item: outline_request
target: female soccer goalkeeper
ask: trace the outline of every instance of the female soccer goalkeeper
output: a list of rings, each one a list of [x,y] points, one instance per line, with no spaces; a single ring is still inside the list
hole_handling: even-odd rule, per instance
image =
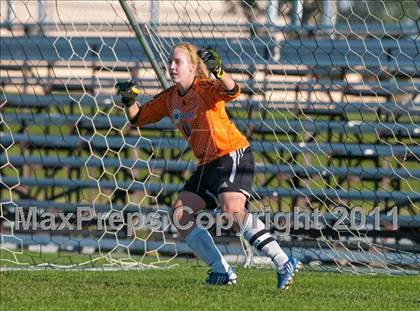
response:
[[[173,46],[170,56],[170,74],[174,85],[156,96],[142,107],[135,101],[138,91],[132,82],[119,83],[117,87],[122,97],[122,101],[126,106],[126,113],[131,123],[139,127],[146,124],[156,122],[166,116],[171,118],[188,142],[199,161],[199,165],[179,195],[173,206],[175,221],[181,234],[197,255],[212,268],[205,282],[211,285],[228,285],[236,283],[236,275],[221,254],[208,231],[195,224],[193,214],[205,208],[215,208],[219,204],[223,212],[229,216],[233,222],[233,229],[237,231],[241,228],[244,237],[257,249],[271,258],[276,267],[278,280],[277,284],[278,288],[288,288],[294,274],[302,265],[297,259],[288,257],[266,229],[264,223],[247,212],[246,206],[249,199],[254,172],[254,163],[252,151],[247,140],[229,119],[225,110],[225,103],[236,99],[240,93],[240,88],[230,76],[223,71],[220,58],[214,50],[208,49],[198,50],[193,44],[184,43]],[[209,71],[213,74],[216,79],[209,79]],[[189,207],[194,213],[189,212],[183,207]]]

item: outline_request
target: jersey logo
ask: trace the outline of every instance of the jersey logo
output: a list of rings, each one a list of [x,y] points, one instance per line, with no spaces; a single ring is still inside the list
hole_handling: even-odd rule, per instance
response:
[[[222,188],[227,188],[228,186],[229,185],[225,182],[227,181],[223,182],[223,184],[219,187]]]
[[[175,121],[175,123],[184,122],[188,121],[194,117],[195,115],[195,113],[193,112],[182,112],[178,109],[174,109],[172,113],[173,117],[173,118]]]
[[[174,109],[173,112],[173,117],[176,123],[178,123],[180,121],[180,117],[181,113],[180,110],[176,109]]]

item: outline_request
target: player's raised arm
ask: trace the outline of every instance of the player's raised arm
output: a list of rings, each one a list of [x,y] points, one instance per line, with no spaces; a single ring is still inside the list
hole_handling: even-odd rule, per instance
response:
[[[221,81],[225,90],[228,91],[235,89],[235,82],[229,75],[224,72],[222,65],[221,59],[217,52],[210,48],[206,48],[198,51],[199,56],[203,61],[206,65],[209,70],[217,79]]]
[[[170,116],[166,106],[166,96],[168,92],[164,91],[155,96],[152,100],[141,106],[135,100],[140,91],[137,85],[130,81],[117,83],[118,94],[122,96],[121,101],[125,106],[126,115],[131,124],[139,127],[143,125],[157,122],[166,116]]]

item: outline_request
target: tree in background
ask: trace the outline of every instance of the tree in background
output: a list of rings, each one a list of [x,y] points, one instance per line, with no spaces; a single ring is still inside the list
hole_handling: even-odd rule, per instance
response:
[[[390,24],[394,23],[413,24],[419,21],[420,15],[420,11],[419,2],[414,0],[393,0],[371,1],[342,0],[338,2],[339,13],[337,18],[337,22],[360,23],[364,22],[373,24],[378,23]]]

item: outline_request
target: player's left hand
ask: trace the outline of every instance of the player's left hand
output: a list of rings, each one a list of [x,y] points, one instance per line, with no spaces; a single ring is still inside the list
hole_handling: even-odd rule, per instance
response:
[[[140,94],[140,90],[135,82],[129,81],[125,81],[123,82],[119,82],[115,85],[118,91],[118,95],[122,95],[122,103],[127,107],[131,106],[135,101],[135,98]]]
[[[197,52],[199,57],[203,60],[210,72],[218,79],[222,79],[224,75],[224,73],[220,56],[214,50],[210,48],[204,48],[202,49],[201,49]]]

